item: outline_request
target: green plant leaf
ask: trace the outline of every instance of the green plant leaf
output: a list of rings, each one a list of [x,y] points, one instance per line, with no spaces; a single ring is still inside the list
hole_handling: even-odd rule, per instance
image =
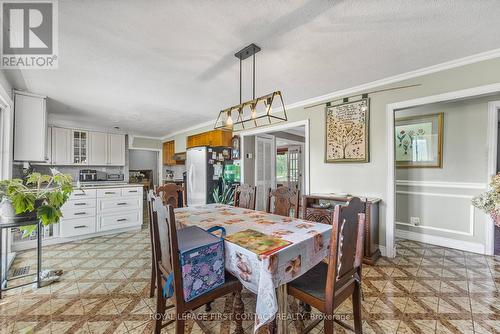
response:
[[[29,226],[25,226],[19,227],[19,230],[24,233],[23,234],[22,237],[24,238],[28,237],[37,229],[37,225],[27,225]]]
[[[41,220],[43,225],[45,226],[56,223],[58,222],[60,217],[61,217],[61,211],[57,209],[52,206],[48,205],[41,205],[37,210],[37,217]]]

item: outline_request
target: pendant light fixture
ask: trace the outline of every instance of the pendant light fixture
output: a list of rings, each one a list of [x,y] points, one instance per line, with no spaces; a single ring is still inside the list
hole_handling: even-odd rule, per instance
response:
[[[237,131],[252,128],[268,125],[283,121],[287,121],[287,116],[281,92],[275,91],[269,94],[255,98],[255,54],[261,50],[261,48],[252,43],[236,53],[235,57],[239,59],[239,100],[239,104],[220,111],[214,127],[216,129],[224,129],[233,131]],[[253,95],[251,101],[242,102],[242,61],[252,56],[253,67],[252,68]],[[273,105],[278,107],[273,110]]]

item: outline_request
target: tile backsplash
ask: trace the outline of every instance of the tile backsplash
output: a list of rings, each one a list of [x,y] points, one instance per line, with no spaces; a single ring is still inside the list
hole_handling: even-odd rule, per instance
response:
[[[126,171],[126,167],[116,166],[109,167],[97,166],[59,166],[37,165],[32,165],[34,171],[39,172],[43,174],[51,174],[50,168],[55,168],[62,173],[66,174],[70,174],[75,182],[79,179],[79,171],[82,169],[94,169],[100,171],[106,172],[108,174],[124,174],[124,178],[125,182],[128,182],[128,168]],[[13,164],[13,178],[22,178],[23,168],[22,164]]]
[[[174,173],[174,179],[182,179],[183,177],[183,172],[186,171],[186,166],[184,165],[175,165],[171,166],[164,166],[163,173],[163,177],[166,178],[166,171],[169,170],[173,171]]]

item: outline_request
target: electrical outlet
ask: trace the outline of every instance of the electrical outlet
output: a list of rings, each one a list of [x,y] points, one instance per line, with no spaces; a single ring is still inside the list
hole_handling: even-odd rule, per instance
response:
[[[416,226],[420,225],[420,217],[410,217],[410,222],[411,224]]]

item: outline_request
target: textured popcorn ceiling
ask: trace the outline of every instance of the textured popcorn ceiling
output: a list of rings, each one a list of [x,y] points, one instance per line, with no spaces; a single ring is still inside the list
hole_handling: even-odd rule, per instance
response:
[[[280,88],[287,104],[394,75],[500,47],[500,26],[498,22],[500,1],[442,0],[399,1],[395,0],[333,1],[320,0],[300,1],[136,1],[89,0],[85,1],[59,1],[59,70],[34,70],[6,73],[16,87],[49,96],[48,107],[54,118],[107,127],[118,126],[134,134],[160,136],[213,119],[220,109],[238,102],[238,61],[232,54],[253,41],[263,49],[257,56],[257,96]],[[244,62],[244,99],[250,97],[251,61]]]

